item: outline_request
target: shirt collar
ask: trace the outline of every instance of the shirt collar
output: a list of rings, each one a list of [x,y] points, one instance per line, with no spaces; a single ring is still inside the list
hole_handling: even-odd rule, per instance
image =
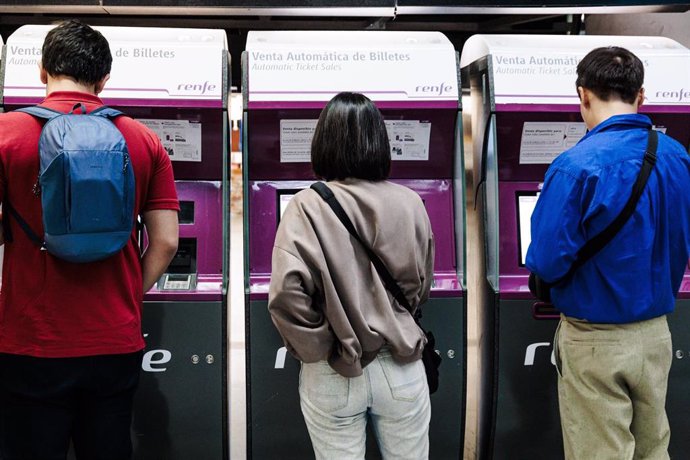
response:
[[[605,131],[612,131],[638,128],[651,129],[652,125],[651,119],[646,115],[637,113],[635,114],[629,114],[615,115],[610,117],[597,125],[582,138],[585,139],[597,133]]]
[[[76,101],[81,102],[92,103],[100,105],[104,105],[102,101],[98,96],[88,93],[81,92],[75,91],[54,91],[49,94],[44,100],[43,102],[55,102],[59,101],[74,102]]]

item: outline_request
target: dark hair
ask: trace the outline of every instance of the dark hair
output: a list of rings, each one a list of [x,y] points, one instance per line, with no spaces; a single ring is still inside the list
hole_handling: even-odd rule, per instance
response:
[[[387,131],[382,115],[370,99],[360,93],[342,92],[332,98],[320,114],[311,145],[311,159],[313,171],[317,176],[326,180],[354,178],[376,181],[387,179],[390,171],[391,155]]]
[[[582,87],[591,91],[601,100],[608,101],[612,96],[617,97],[624,102],[631,104],[635,102],[644,81],[644,66],[638,57],[625,48],[612,46],[597,48],[588,53],[577,65],[577,74],[576,87]]]
[[[73,19],[62,22],[48,32],[42,47],[42,65],[48,74],[54,77],[59,76],[67,76],[73,78],[78,83],[87,85],[95,84],[104,78],[111,71],[112,58],[108,42],[101,33],[77,20]]]

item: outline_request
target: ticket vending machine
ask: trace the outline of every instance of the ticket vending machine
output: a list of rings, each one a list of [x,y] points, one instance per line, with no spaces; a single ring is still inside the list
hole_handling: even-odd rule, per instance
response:
[[[483,326],[482,362],[488,370],[481,393],[479,458],[513,459],[522,458],[550,460],[563,457],[563,452],[552,342],[559,316],[552,306],[536,301],[528,290],[528,271],[523,264],[530,241],[530,220],[546,170],[556,156],[579,141],[587,131],[579,113],[579,100],[575,89],[576,65],[590,50],[600,46],[617,45],[632,50],[645,64],[646,101],[640,111],[650,116],[658,128],[687,146],[690,142],[690,94],[685,90],[690,84],[690,53],[674,41],[658,37],[561,36],[489,36],[475,35],[464,44],[461,60],[463,80],[470,88],[474,170],[474,182],[478,187],[478,205],[481,209],[486,260],[486,295],[480,307],[486,309],[489,319]],[[667,405],[671,422],[671,456],[684,457],[690,448],[690,428],[686,423],[690,410],[690,399],[685,388],[690,381],[690,345],[688,300],[680,300],[677,313],[670,318],[676,356],[673,365]],[[686,277],[681,298],[687,299],[690,279]]]
[[[107,105],[117,108],[146,125],[159,136],[172,161],[181,208],[179,249],[165,274],[145,297],[142,328],[146,343],[139,390],[136,394],[132,436],[136,459],[164,458],[169,460],[197,458],[219,459],[228,457],[226,326],[226,300],[228,280],[228,111],[229,59],[226,34],[221,30],[154,28],[96,27],[109,42],[113,59],[111,78],[100,96]],[[39,81],[37,65],[43,40],[51,26],[22,26],[8,40],[4,103],[10,109],[40,102],[45,96],[45,88]]]
[[[249,458],[313,458],[313,452],[299,404],[298,387],[299,362],[288,355],[266,309],[273,243],[282,212],[292,196],[315,181],[310,164],[310,142],[320,111],[331,98],[340,91],[362,92],[375,102],[385,118],[392,149],[391,180],[414,189],[424,199],[436,240],[435,275],[430,301],[424,305],[422,323],[436,335],[438,351],[443,357],[440,389],[432,396],[431,459],[460,459],[463,447],[465,378],[464,199],[458,71],[456,51],[441,33],[403,32],[274,32],[249,32],[243,63],[244,112],[243,116],[245,260],[248,436],[247,449]],[[380,457],[371,435],[369,439],[367,459]]]

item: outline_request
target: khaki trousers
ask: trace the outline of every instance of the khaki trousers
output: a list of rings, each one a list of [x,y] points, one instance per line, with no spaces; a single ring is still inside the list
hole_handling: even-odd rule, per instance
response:
[[[671,337],[665,316],[630,324],[597,324],[562,316],[554,339],[556,362],[559,375],[558,381],[559,403],[566,460],[589,460],[668,459],[670,431],[665,409],[667,386],[672,357]]]

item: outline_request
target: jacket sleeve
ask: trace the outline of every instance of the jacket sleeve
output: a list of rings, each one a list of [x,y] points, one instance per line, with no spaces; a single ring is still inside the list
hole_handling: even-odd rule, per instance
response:
[[[420,304],[425,303],[428,299],[434,279],[433,277],[434,273],[435,245],[436,244],[432,233],[428,240],[426,251],[426,255],[424,269],[424,276],[422,279],[422,283],[420,297]]]
[[[282,338],[287,349],[294,357],[304,362],[315,362],[327,358],[323,352],[332,348],[334,338],[322,308],[314,300],[319,291],[315,282],[315,275],[305,261],[304,257],[310,257],[310,250],[317,246],[308,243],[313,239],[313,232],[310,228],[307,218],[300,210],[295,197],[286,210],[278,229],[272,255],[272,267],[269,291],[268,309],[274,324]]]
[[[581,224],[581,210],[582,182],[571,175],[559,170],[548,173],[542,190],[531,218],[531,241],[525,262],[528,269],[547,282],[557,281],[567,273],[575,260],[578,250],[586,243]]]

